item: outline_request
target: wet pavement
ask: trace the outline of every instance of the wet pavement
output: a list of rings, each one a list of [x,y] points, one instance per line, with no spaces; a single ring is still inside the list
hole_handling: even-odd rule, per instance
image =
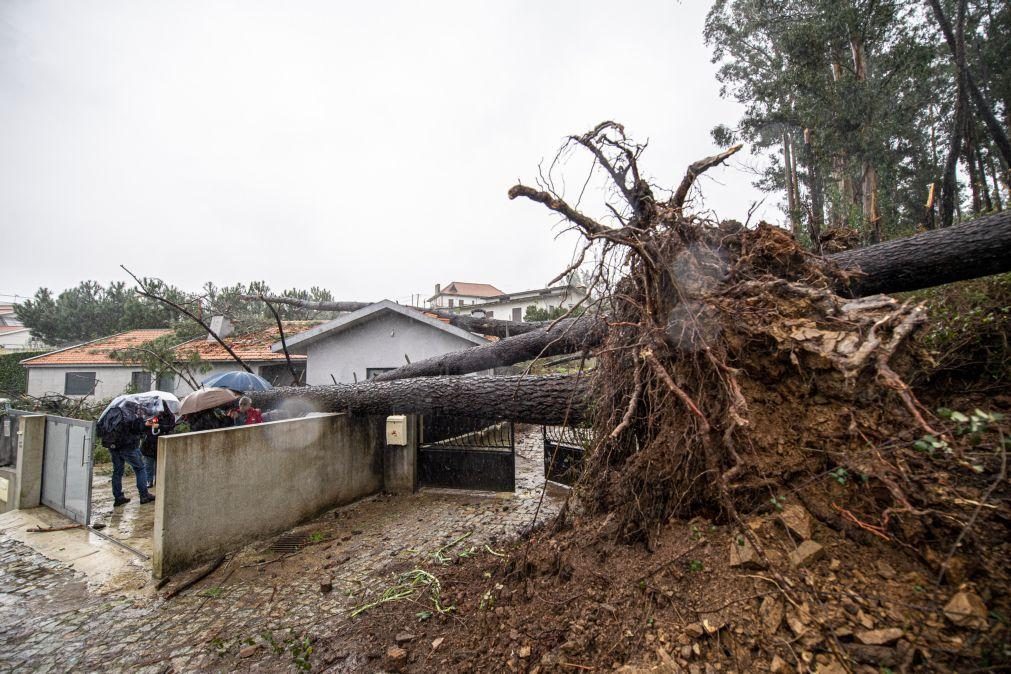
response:
[[[538,507],[543,522],[558,511],[565,493],[551,488],[543,491],[541,438],[538,430],[517,435],[517,491],[509,494],[439,490],[398,497],[379,495],[328,512],[282,536],[245,547],[204,580],[169,601],[160,597],[178,582],[177,578],[159,594],[149,578],[142,589],[93,584],[87,571],[35,551],[18,539],[26,536],[0,518],[0,671],[302,671],[308,666],[317,669],[308,647],[315,639],[339,633],[352,609],[375,600],[401,572],[422,564],[431,569],[437,554],[445,558],[493,553],[495,544],[529,526]],[[138,517],[109,514],[108,527],[134,540],[140,530]]]
[[[131,472],[124,476],[124,495],[132,499],[124,506],[114,507],[111,483],[112,464],[101,464],[95,468],[92,481],[92,494],[91,523],[100,533],[126,545],[144,555],[149,559],[152,554],[152,536],[154,520],[154,504],[140,504],[134,476]]]

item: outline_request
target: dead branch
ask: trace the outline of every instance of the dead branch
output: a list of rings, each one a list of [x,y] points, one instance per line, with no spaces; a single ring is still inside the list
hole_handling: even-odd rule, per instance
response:
[[[172,308],[191,319],[203,328],[207,334],[213,337],[239,365],[249,373],[254,374],[252,369],[242,361],[236,353],[200,318],[188,310],[176,303],[163,297],[157,295],[149,291],[142,281],[124,265],[120,265],[135,281],[141,289],[135,291],[141,295],[160,302]]]
[[[744,145],[738,144],[725,151],[692,163],[689,167],[685,175],[670,201],[670,204],[677,209],[682,209],[689,192],[697,177],[709,169],[720,164],[741,149]]]
[[[281,343],[287,366],[293,378],[293,385],[299,386],[301,377],[294,367],[291,360],[287,345],[283,325],[280,317],[273,304],[269,301],[261,294],[260,298],[266,305],[275,318],[276,323],[279,333]]]

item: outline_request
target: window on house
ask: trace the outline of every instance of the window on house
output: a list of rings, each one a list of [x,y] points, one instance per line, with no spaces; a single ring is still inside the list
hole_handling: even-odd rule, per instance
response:
[[[454,307],[454,299],[449,299],[448,302],[448,307],[450,308]]]
[[[374,378],[380,374],[397,369],[395,368],[366,368],[366,379],[370,380]]]
[[[512,319],[514,322],[518,322],[522,321],[522,308],[512,308]]]
[[[151,374],[147,372],[138,371],[131,373],[131,388],[137,392],[143,392],[151,390]]]
[[[485,312],[486,314],[486,318],[494,318],[494,311],[489,310]]]
[[[175,375],[171,374],[162,374],[157,379],[156,388],[161,391],[170,392],[170,393],[175,391]]]
[[[90,395],[94,392],[96,384],[96,372],[67,372],[65,375],[65,395]]]

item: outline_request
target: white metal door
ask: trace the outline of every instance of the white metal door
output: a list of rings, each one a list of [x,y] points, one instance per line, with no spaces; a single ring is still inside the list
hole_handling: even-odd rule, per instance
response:
[[[43,466],[42,503],[76,521],[88,525],[90,518],[90,505],[95,422],[47,415]]]

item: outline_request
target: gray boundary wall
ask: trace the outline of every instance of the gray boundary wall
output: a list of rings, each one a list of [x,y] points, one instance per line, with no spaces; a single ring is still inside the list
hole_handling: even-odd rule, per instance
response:
[[[250,542],[288,529],[328,508],[347,503],[384,489],[385,418],[353,417],[340,413],[218,430],[189,433],[159,438],[158,448],[153,570],[155,577],[162,577],[238,548]]]

